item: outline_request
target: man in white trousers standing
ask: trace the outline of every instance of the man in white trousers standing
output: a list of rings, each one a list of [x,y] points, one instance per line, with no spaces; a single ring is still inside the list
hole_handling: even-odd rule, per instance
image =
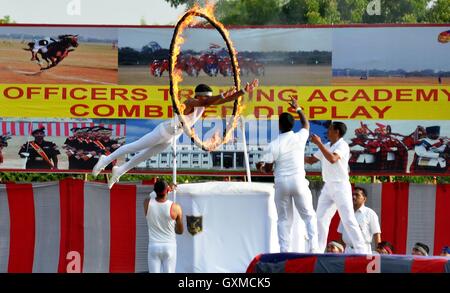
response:
[[[350,240],[353,247],[353,251],[358,254],[364,254],[368,253],[362,233],[356,219],[353,208],[352,193],[352,188],[349,179],[349,168],[348,163],[350,156],[350,150],[348,145],[343,138],[347,130],[346,124],[340,122],[332,122],[328,129],[328,136],[329,142],[324,145],[319,136],[312,134],[311,141],[318,146],[319,150],[313,156],[304,158],[306,163],[311,164],[321,161],[322,176],[325,183],[318,200],[317,212],[318,226],[318,234],[319,248],[321,252],[325,251],[330,222],[337,209],[339,213],[343,226]]]
[[[162,180],[158,180],[154,185],[155,198],[149,198],[144,200],[144,209],[149,233],[148,256],[148,265],[150,273],[174,273],[176,266],[177,247],[176,242],[176,234],[183,234],[182,210],[180,206],[172,201],[167,199],[167,195],[170,188],[166,181]]]
[[[280,249],[281,252],[288,252],[290,248],[292,224],[293,222],[293,202],[301,217],[306,224],[308,240],[308,252],[315,253],[319,252],[318,247],[316,214],[313,208],[311,192],[309,188],[309,182],[305,179],[304,158],[304,152],[309,133],[310,125],[302,110],[298,105],[296,100],[291,98],[291,106],[297,111],[303,128],[295,134],[292,130],[296,120],[290,113],[282,113],[279,118],[279,127],[280,133],[278,137],[269,144],[266,153],[263,157],[263,161],[258,163],[257,168],[264,173],[274,168],[275,186],[275,201],[278,217],[278,234]]]

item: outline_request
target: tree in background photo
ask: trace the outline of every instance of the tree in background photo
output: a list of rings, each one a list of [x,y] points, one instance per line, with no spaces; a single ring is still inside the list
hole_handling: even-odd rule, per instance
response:
[[[216,15],[221,22],[227,25],[238,25],[313,24],[337,24],[374,23],[450,23],[450,2],[446,0],[349,0],[217,0],[216,5]],[[190,7],[197,3],[203,5],[205,1],[179,0],[164,0],[174,6],[184,5]]]

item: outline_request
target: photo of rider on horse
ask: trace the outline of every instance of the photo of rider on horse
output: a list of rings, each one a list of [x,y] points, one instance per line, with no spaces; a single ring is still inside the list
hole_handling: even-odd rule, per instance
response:
[[[68,56],[69,52],[74,51],[74,48],[78,47],[78,35],[66,34],[62,35],[59,35],[56,40],[50,37],[45,38],[40,40],[36,40],[28,43],[28,48],[23,49],[31,52],[32,56],[31,61],[36,61],[40,66],[40,70],[45,70],[53,67],[57,65],[67,56]],[[41,56],[41,58],[47,62],[47,66],[44,68],[42,61],[38,58],[38,52]]]

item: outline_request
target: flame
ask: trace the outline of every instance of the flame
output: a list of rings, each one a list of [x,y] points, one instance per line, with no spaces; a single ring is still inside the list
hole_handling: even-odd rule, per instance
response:
[[[185,107],[184,103],[180,103],[178,84],[183,80],[181,70],[176,68],[176,62],[180,53],[181,46],[185,41],[183,34],[184,30],[190,25],[195,25],[200,22],[195,17],[200,17],[205,18],[208,22],[212,23],[220,29],[229,45],[230,54],[232,57],[232,61],[236,66],[236,80],[238,88],[240,84],[240,70],[237,59],[237,53],[232,42],[228,30],[214,17],[214,3],[207,1],[203,9],[197,3],[179,19],[176,29],[177,36],[175,40],[172,52],[172,57],[175,61],[171,66],[173,85],[174,100],[180,112],[180,120],[186,133],[189,133],[196,145],[209,151],[212,151],[222,144],[227,143],[233,136],[233,131],[237,126],[239,119],[238,119],[244,108],[241,104],[242,100],[242,96],[237,99],[238,105],[234,116],[232,116],[232,122],[227,122],[225,138],[221,139],[219,133],[215,133],[211,139],[203,143],[201,139],[196,134],[194,129],[184,121],[183,114]]]
[[[223,24],[216,19],[214,13],[215,7],[215,3],[207,1],[206,0],[206,4],[205,8],[198,8],[199,11],[210,18],[223,32],[230,45],[230,49],[233,57],[233,61],[237,66],[236,65],[237,70],[237,74],[238,84],[240,84],[240,69],[238,65],[237,57],[237,53],[235,49],[228,30]]]
[[[209,140],[204,143],[205,147],[210,151],[212,151],[216,149],[216,148],[222,144],[222,140],[218,131],[214,133],[214,134]]]
[[[176,68],[176,64],[178,59],[178,57],[181,51],[181,45],[186,41],[182,34],[184,30],[194,18],[194,15],[188,15],[185,21],[180,24],[179,28],[179,32],[175,40],[175,41],[172,53],[173,59],[176,61],[172,63],[171,68],[173,76],[173,90],[175,97],[175,101],[182,115],[183,111],[180,109],[185,105],[180,102],[179,97],[179,90],[178,85],[183,79],[181,70]]]

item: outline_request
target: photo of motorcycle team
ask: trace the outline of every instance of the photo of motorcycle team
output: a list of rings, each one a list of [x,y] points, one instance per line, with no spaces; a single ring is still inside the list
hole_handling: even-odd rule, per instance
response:
[[[235,41],[241,78],[248,83],[257,77],[264,85],[318,85],[329,84],[332,78],[331,69],[331,32],[321,31],[305,30],[301,33],[295,30],[287,31],[282,34],[277,34],[275,29],[273,34],[268,33],[264,36],[265,42],[261,44],[261,34],[257,30],[247,29],[230,31],[231,38]],[[119,84],[138,84],[167,85],[169,76],[169,48],[171,34],[165,29],[133,29],[119,29]],[[183,49],[178,57],[176,68],[183,73],[183,81],[187,84],[194,85],[200,83],[225,86],[229,85],[232,75],[232,66],[227,47],[219,35],[212,30],[194,29],[189,30]],[[293,42],[301,39],[308,40],[308,42]]]
[[[349,140],[351,155],[349,162],[350,168],[355,171],[372,170],[385,171],[411,174],[442,173],[447,173],[450,160],[450,140],[448,135],[443,135],[441,129],[446,129],[438,125],[433,125],[427,126],[417,125],[410,133],[396,130],[399,126],[403,129],[406,128],[397,122],[392,125],[387,121],[371,123],[373,126],[369,127],[367,122],[360,121],[358,126],[354,129],[354,133]]]

